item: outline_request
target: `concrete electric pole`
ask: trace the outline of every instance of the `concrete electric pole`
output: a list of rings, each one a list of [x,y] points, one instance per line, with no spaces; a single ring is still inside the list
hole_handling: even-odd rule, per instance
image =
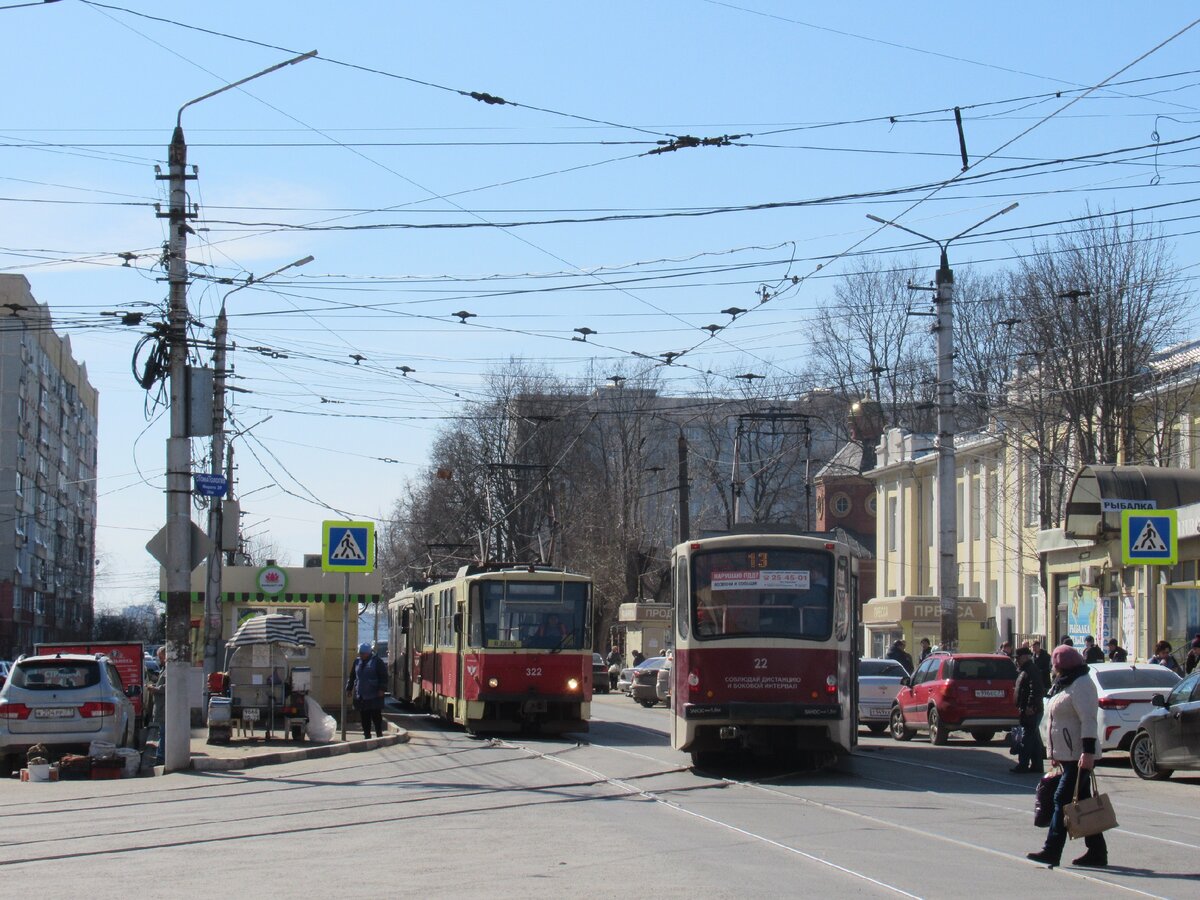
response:
[[[186,221],[196,214],[188,211],[186,182],[197,177],[186,173],[187,148],[181,122],[184,109],[279,69],[315,56],[316,50],[275,65],[185,103],[179,109],[168,156],[169,205],[168,268],[169,297],[167,339],[170,413],[170,435],[167,440],[166,467],[166,636],[166,663],[165,720],[163,737],[165,770],[171,772],[190,767],[190,707],[188,698],[191,663],[190,623],[192,554],[191,467],[188,404],[188,374],[187,233],[192,230]]]
[[[868,218],[883,225],[889,225],[933,243],[940,248],[940,262],[935,278],[936,326],[938,363],[937,470],[938,520],[938,594],[940,601],[940,647],[947,650],[957,649],[959,637],[958,630],[957,491],[954,441],[956,428],[955,413],[954,345],[953,322],[954,276],[948,262],[948,248],[951,243],[995,218],[1016,208],[1020,204],[1014,203],[943,242],[891,221],[868,214]]]

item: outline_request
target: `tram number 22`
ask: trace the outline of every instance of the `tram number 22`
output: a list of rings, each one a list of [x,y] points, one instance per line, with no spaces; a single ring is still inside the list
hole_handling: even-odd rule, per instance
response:
[[[527,667],[524,674],[528,677],[542,677],[542,667]]]
[[[764,670],[768,668],[768,662],[767,658],[754,658],[753,663],[754,670]]]

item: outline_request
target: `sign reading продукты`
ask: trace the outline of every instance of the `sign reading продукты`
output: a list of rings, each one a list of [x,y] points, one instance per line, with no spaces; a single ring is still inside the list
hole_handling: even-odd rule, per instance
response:
[[[1121,513],[1121,532],[1122,562],[1126,565],[1175,565],[1178,560],[1178,530],[1175,510],[1140,511],[1126,510]]]
[[[375,537],[374,522],[325,521],[322,527],[322,570],[329,572],[350,572],[365,573],[373,571],[375,559]]]

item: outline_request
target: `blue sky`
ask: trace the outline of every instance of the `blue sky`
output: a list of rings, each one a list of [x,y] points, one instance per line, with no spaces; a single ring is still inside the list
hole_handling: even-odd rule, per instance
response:
[[[200,229],[190,247],[192,314],[209,326],[225,290],[213,280],[262,274],[311,253],[313,264],[229,299],[239,388],[233,411],[242,427],[272,417],[239,442],[239,486],[251,531],[268,534],[293,561],[319,548],[320,522],[338,510],[377,519],[427,461],[428,444],[440,422],[459,413],[489,371],[511,355],[541,362],[567,377],[647,365],[641,357],[693,347],[689,367],[663,371],[669,390],[696,391],[696,371],[759,372],[779,380],[804,369],[812,314],[826,302],[854,247],[882,266],[912,252],[902,233],[876,233],[867,212],[940,236],[953,234],[1017,199],[1021,207],[994,225],[1009,230],[955,246],[954,265],[1002,266],[1053,230],[1046,225],[1093,209],[1134,209],[1137,221],[1159,221],[1185,268],[1197,258],[1193,224],[1200,107],[1200,27],[1185,32],[1082,100],[1079,94],[1134,62],[1191,22],[1182,4],[806,4],[768,0],[572,3],[123,3],[62,2],[0,11],[6,49],[0,67],[6,89],[0,119],[0,271],[25,274],[71,340],[101,393],[97,602],[103,607],[147,599],[156,581],[144,543],[162,524],[165,421],[129,373],[140,330],[121,327],[102,310],[153,310],[166,296],[156,259],[165,233],[152,204],[166,199],[156,178],[180,104],[304,50],[321,55],[185,111]],[[933,196],[895,190],[946,181],[961,170],[952,107],[962,107],[971,171]],[[761,286],[783,285],[778,297],[703,344],[723,308],[753,306]],[[728,145],[646,154],[676,136],[750,135]],[[671,214],[834,197],[845,201],[685,216]],[[622,220],[497,227],[505,223],[604,217]],[[488,93],[522,105],[484,104],[459,92]],[[577,326],[598,332],[587,345],[569,340]],[[460,309],[477,314],[466,326],[449,314]],[[1087,162],[1049,162],[1125,150]]]

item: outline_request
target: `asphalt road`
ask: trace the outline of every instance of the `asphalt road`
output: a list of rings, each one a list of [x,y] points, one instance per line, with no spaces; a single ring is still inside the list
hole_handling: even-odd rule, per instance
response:
[[[864,734],[858,753],[839,771],[793,772],[762,766],[715,773],[691,771],[686,756],[668,748],[665,709],[644,710],[620,694],[595,698],[592,731],[581,740],[516,737],[509,740],[476,739],[419,716],[404,716],[411,743],[365,753],[240,772],[180,774],[155,779],[32,785],[0,783],[0,882],[7,897],[242,897],[258,891],[306,898],[389,893],[453,896],[756,897],[760,896],[1073,897],[1200,897],[1200,777],[1146,784],[1120,760],[1105,762],[1100,783],[1113,797],[1122,827],[1109,835],[1111,870],[1046,869],[1023,860],[1026,852],[1040,848],[1043,832],[1032,827],[1032,779],[1007,773],[1012,760],[1002,746],[976,747],[968,738],[935,748],[920,738],[906,745]],[[1074,841],[1064,859],[1084,850]]]

